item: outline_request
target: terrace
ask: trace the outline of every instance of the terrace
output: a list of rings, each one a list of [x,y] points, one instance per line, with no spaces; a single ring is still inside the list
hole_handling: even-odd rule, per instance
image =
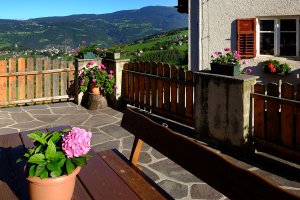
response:
[[[92,142],[92,147],[94,151],[99,152],[113,148],[117,149],[128,158],[133,141],[133,136],[121,127],[120,123],[123,114],[122,112],[111,108],[107,108],[94,111],[88,110],[71,102],[60,103],[7,108],[0,109],[0,134],[4,135],[31,130],[67,125],[85,128],[93,133]],[[139,163],[145,173],[175,199],[226,199],[226,197],[215,190],[149,146],[147,145],[143,147]],[[300,195],[300,169],[298,165],[285,162],[279,162],[258,156],[254,158],[243,158],[229,155],[215,149],[212,149],[217,153],[225,155],[235,163],[243,168],[261,175],[278,185],[294,193]],[[5,186],[4,171],[1,171],[1,187]],[[171,126],[176,130],[184,130],[176,123]],[[171,123],[169,120],[165,123]],[[219,180],[222,181],[222,176]]]

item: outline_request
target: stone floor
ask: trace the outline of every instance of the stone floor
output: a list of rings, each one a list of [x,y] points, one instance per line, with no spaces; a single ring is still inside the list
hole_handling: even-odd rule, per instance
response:
[[[92,148],[96,151],[100,151],[115,148],[128,157],[130,152],[133,140],[133,136],[129,133],[120,127],[120,123],[122,116],[121,112],[108,108],[95,111],[91,111],[69,102],[65,103],[60,103],[52,104],[10,108],[4,108],[0,109],[0,135],[16,133],[16,132],[63,125],[77,126],[87,129],[93,133],[92,144]],[[140,159],[140,163],[145,173],[176,199],[181,199],[185,200],[192,199],[227,199],[225,196],[216,191],[206,184],[186,171],[176,164],[159,153],[148,145],[144,145]],[[300,195],[300,180],[299,175],[300,169],[296,167],[284,166],[278,170],[270,170],[259,163],[255,162],[247,163],[229,156],[231,158],[242,167],[262,175],[284,188],[296,193]],[[279,173],[283,171],[289,172],[282,175]]]

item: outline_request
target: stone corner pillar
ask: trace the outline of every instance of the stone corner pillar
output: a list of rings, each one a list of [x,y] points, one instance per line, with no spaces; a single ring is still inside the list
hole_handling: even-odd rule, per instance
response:
[[[196,136],[200,138],[212,138],[222,145],[228,145],[244,149],[249,147],[249,137],[252,128],[250,120],[252,116],[251,113],[251,101],[250,94],[252,91],[258,77],[247,75],[241,75],[233,77],[201,72],[195,74],[197,79],[195,90],[195,126]]]

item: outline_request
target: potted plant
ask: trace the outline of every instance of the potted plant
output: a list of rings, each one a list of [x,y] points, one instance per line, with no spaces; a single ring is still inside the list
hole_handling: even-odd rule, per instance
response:
[[[291,70],[291,68],[287,63],[283,63],[283,64],[276,60],[275,60],[269,59],[271,60],[266,61],[264,65],[263,64],[263,68],[265,72],[266,73],[275,74],[279,74],[284,75],[289,74]]]
[[[23,157],[18,159],[16,163],[26,161],[25,174],[27,178],[31,200],[51,200],[49,199],[64,200],[71,199],[74,189],[77,174],[78,174],[82,166],[86,164],[88,158],[92,156],[88,154],[90,147],[90,142],[92,134],[82,129],[75,127],[71,129],[66,129],[60,132],[46,132],[38,131],[28,134],[28,137],[34,141],[34,146],[26,151]]]
[[[85,41],[83,41],[77,48],[73,50],[74,57],[82,59],[94,59],[98,56],[103,57],[104,55],[104,50],[97,47],[96,44],[90,45],[92,46],[87,45]]]
[[[116,89],[115,81],[114,72],[113,70],[109,70],[109,72],[106,71],[106,67],[102,64],[98,65],[95,65],[93,61],[90,61],[88,64],[79,71],[79,78],[80,88],[81,92],[86,92],[89,88],[91,93],[95,95],[105,94],[103,95],[112,94],[114,90],[115,87]]]
[[[240,74],[240,69],[241,63],[240,65],[241,59],[241,55],[239,55],[237,51],[231,51],[230,48],[224,48],[225,53],[223,54],[222,52],[218,51],[217,51],[210,57],[212,58],[211,61],[210,66],[211,64],[211,71],[212,73],[226,75],[231,76],[235,76]],[[245,61],[243,61],[243,64],[245,64]]]

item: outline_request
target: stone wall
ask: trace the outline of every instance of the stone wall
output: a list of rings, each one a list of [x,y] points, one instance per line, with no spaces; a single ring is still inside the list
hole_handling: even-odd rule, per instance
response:
[[[195,127],[196,133],[199,138],[208,137],[217,140],[219,143],[231,145],[242,148],[247,147],[248,137],[250,133],[250,118],[251,114],[250,101],[250,94],[256,81],[257,76],[241,75],[234,77],[225,76],[201,72],[196,74],[197,78],[195,93]]]

